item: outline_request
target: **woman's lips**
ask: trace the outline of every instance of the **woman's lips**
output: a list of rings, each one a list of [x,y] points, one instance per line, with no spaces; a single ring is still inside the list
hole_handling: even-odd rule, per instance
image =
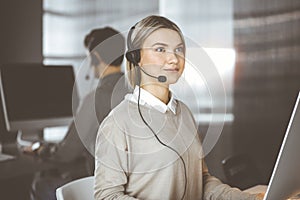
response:
[[[164,71],[173,72],[178,72],[179,70],[179,68],[173,68],[171,69],[164,69]]]

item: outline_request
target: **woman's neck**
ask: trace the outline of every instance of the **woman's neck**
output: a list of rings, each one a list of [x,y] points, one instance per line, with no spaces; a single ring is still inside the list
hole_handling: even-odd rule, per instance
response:
[[[113,66],[107,65],[109,66],[105,66],[105,70],[103,72],[100,77],[103,78],[106,76],[108,76],[108,75],[121,72],[121,67],[119,66]]]
[[[144,85],[140,87],[142,88],[149,92],[154,96],[162,101],[163,103],[168,104],[169,100],[169,88],[165,86],[159,85],[154,85],[150,84],[152,85]]]

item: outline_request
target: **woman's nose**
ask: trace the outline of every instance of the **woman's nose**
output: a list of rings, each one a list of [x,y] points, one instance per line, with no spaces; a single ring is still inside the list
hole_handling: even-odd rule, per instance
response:
[[[168,63],[172,63],[177,64],[178,62],[178,57],[176,56],[178,56],[175,52],[171,51],[169,52],[167,52],[167,59]]]

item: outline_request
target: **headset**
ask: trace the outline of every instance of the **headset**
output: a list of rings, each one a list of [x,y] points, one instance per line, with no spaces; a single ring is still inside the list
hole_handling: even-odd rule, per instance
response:
[[[100,61],[98,57],[96,56],[94,52],[92,52],[90,53],[91,57],[91,64],[93,67],[97,67],[100,63]]]
[[[127,40],[127,44],[128,50],[125,55],[126,55],[126,59],[131,62],[136,66],[139,66],[140,58],[140,49],[135,49],[133,48],[131,40],[132,34],[135,28],[135,26],[131,27],[128,33]]]
[[[91,58],[91,65],[94,67],[98,66],[100,63],[98,58],[92,50],[91,45],[92,47],[92,44],[95,39],[95,37],[93,36],[91,36],[90,41],[88,43],[87,48],[89,49]]]
[[[138,83],[140,83],[140,77],[141,71],[147,75],[158,80],[159,82],[163,82],[162,83],[167,81],[167,77],[163,75],[158,76],[154,76],[148,73],[140,66],[139,67],[140,57],[141,59],[140,53],[140,49],[134,49],[131,43],[131,37],[133,32],[135,28],[135,26],[132,26],[128,34],[127,43],[128,50],[125,55],[126,55],[126,59],[132,63],[133,63],[136,69],[135,73],[139,80],[138,79]],[[136,84],[139,85],[141,84]]]
[[[135,84],[139,86],[138,99],[137,103],[138,109],[139,114],[143,122],[149,129],[153,134],[158,142],[162,145],[166,147],[178,155],[182,162],[183,163],[185,180],[184,191],[181,200],[183,200],[185,196],[187,187],[187,176],[186,165],[181,155],[173,148],[162,142],[155,132],[147,122],[144,118],[141,112],[140,108],[140,104],[141,84],[141,71],[147,75],[158,80],[160,82],[166,82],[167,78],[167,77],[162,75],[158,76],[155,76],[151,75],[143,70],[143,69],[139,64],[141,56],[140,55],[140,49],[134,49],[131,43],[132,43],[131,40],[132,34],[135,28],[135,26],[133,26],[129,31],[127,38],[127,45],[128,49],[125,55],[126,55],[126,59],[130,62],[134,64],[135,72]]]
[[[130,62],[133,63],[135,72],[135,85],[141,86],[141,68],[139,67],[140,57],[140,49],[134,49],[131,43],[132,43],[131,40],[132,34],[135,28],[135,26],[132,26],[129,31],[128,33],[127,40],[127,47],[128,49],[125,55],[126,59]]]
[[[100,61],[98,57],[97,57],[93,51],[91,51],[91,46],[93,42],[96,39],[90,35],[89,37],[90,37],[89,41],[86,47],[88,49],[90,53],[89,53],[91,60],[90,59],[91,68],[88,69],[91,69],[93,67],[97,67],[100,63]],[[88,80],[90,79],[90,75],[89,74],[90,70],[88,70],[87,75],[86,73],[85,79]]]
[[[89,74],[93,67],[97,67],[101,62],[99,58],[96,56],[94,52],[90,52],[91,64],[90,62],[91,66],[89,68],[85,77],[86,80],[89,80],[90,79],[90,75]]]

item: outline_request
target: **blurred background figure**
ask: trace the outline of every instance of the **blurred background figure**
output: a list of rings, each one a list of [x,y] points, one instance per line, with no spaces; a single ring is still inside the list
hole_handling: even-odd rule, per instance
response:
[[[87,95],[83,100],[75,117],[63,141],[57,144],[54,149],[52,144],[42,144],[39,149],[35,150],[36,154],[48,162],[51,161],[57,163],[58,168],[39,172],[35,174],[32,186],[31,196],[32,200],[38,200],[55,199],[55,189],[65,183],[78,178],[93,175],[94,165],[94,149],[97,132],[99,125],[112,108],[123,99],[127,92],[123,84],[116,89],[117,94],[111,99],[116,85],[123,75],[121,71],[121,66],[123,59],[125,48],[125,41],[123,36],[117,31],[110,27],[104,27],[106,28],[94,29],[84,38],[84,45],[88,50],[91,61],[91,66],[94,71],[95,78],[99,79],[98,87]],[[26,148],[24,152],[32,152],[31,148]],[[111,102],[115,102],[114,106]]]

